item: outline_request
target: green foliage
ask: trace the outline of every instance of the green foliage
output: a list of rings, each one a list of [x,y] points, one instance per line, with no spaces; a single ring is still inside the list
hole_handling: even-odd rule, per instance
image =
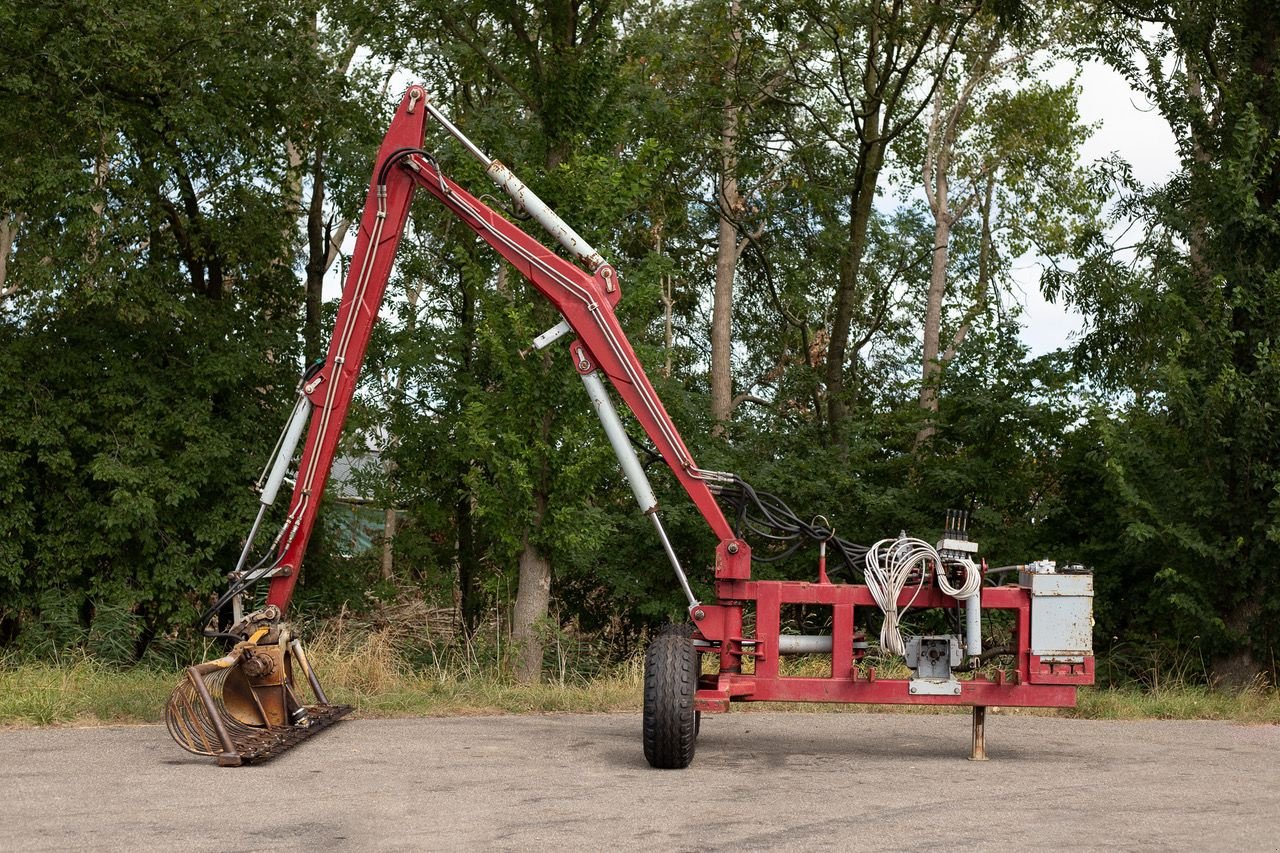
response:
[[[272,438],[262,414],[272,410],[276,395],[253,394],[252,388],[288,387],[288,376],[244,343],[247,336],[263,340],[261,315],[237,318],[199,296],[191,303],[189,322],[177,325],[162,315],[142,323],[103,306],[68,311],[19,329],[5,325],[0,342],[3,425],[0,429],[7,510],[0,519],[4,542],[0,573],[0,598],[7,613],[56,625],[58,608],[70,607],[93,636],[104,636],[94,625],[104,607],[128,607],[143,625],[121,635],[138,637],[138,654],[156,633],[193,616],[194,607],[218,580],[209,566],[231,565],[252,498],[245,486],[256,477],[258,462],[245,449],[269,447]],[[54,632],[50,640],[60,644],[66,637]]]
[[[1280,328],[1280,210],[1280,98],[1276,97],[1280,52],[1274,39],[1260,36],[1280,26],[1274,4],[1238,2],[1214,9],[1176,2],[1151,6],[1155,27],[1146,31],[1124,10],[1107,19],[1096,48],[1156,104],[1178,139],[1182,166],[1164,187],[1128,186],[1123,211],[1144,225],[1135,265],[1118,256],[1095,234],[1084,262],[1069,283],[1073,300],[1096,317],[1094,330],[1081,346],[1081,359],[1117,404],[1117,413],[1102,423],[1108,487],[1123,525],[1126,584],[1142,593],[1129,607],[1132,627],[1200,644],[1224,677],[1243,680],[1268,664],[1276,646],[1280,591],[1270,554],[1277,527],[1276,484],[1280,479],[1275,400],[1280,399],[1280,362],[1274,353]],[[1172,81],[1163,71],[1170,56],[1178,59]]]
[[[1239,0],[1212,11],[1187,2],[1140,3],[1145,30],[1131,4],[1107,4],[1100,28],[1051,3],[996,3],[975,19],[953,4],[753,3],[528,2],[301,3],[225,0],[202,4],[81,1],[0,8],[7,57],[0,92],[10,112],[0,132],[0,224],[15,229],[0,290],[0,642],[46,657],[77,646],[115,664],[169,648],[233,562],[255,505],[248,487],[274,437],[305,349],[316,350],[325,319],[296,284],[339,218],[355,218],[389,102],[390,68],[417,74],[480,147],[506,162],[625,273],[619,316],[693,454],[705,467],[732,470],[863,543],[905,530],[930,536],[948,506],[972,510],[975,535],[996,563],[1050,556],[1096,568],[1098,637],[1135,661],[1192,647],[1212,664],[1244,649],[1256,665],[1278,641],[1280,586],[1268,556],[1280,538],[1280,347],[1280,110],[1270,4]],[[353,454],[379,447],[384,464],[363,481],[377,506],[403,509],[389,579],[376,553],[345,558],[323,530],[313,539],[297,602],[310,612],[346,612],[401,593],[453,607],[469,632],[514,599],[520,552],[531,546],[552,560],[554,579],[547,666],[558,667],[555,650],[605,637],[618,648],[679,613],[683,600],[561,350],[520,354],[557,316],[450,217],[425,202],[415,208],[344,447]],[[1178,135],[1183,167],[1164,187],[1137,187],[1124,163],[1080,169],[1081,126],[1074,83],[989,86],[957,140],[953,187],[994,181],[990,222],[970,214],[954,222],[942,339],[969,330],[942,375],[935,437],[919,447],[920,324],[934,243],[930,213],[908,194],[876,193],[881,168],[919,174],[931,87],[953,98],[964,69],[940,64],[951,34],[967,63],[991,37],[1030,50],[1049,28],[1122,69],[1156,105]],[[708,439],[706,341],[727,104],[740,108],[735,169],[745,199],[734,309],[734,390],[743,395],[722,440]],[[1030,249],[1052,262],[1043,284],[1091,317],[1073,364],[1057,354],[1032,358],[1016,339],[1016,314],[1001,306],[1013,258]],[[661,464],[650,467],[670,535],[700,595],[710,596],[711,535]],[[861,69],[918,40],[926,58],[877,96],[888,140],[869,135]],[[1096,204],[1112,192],[1141,237],[1134,254],[1113,251]],[[433,126],[427,142],[449,174],[479,192],[483,171]],[[838,395],[827,363],[841,288],[851,306]],[[811,578],[812,553],[760,573]],[[301,204],[321,184],[326,192],[313,212]]]

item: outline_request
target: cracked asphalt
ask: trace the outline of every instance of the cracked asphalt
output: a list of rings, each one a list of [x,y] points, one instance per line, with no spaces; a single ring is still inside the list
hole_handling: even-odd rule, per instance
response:
[[[630,850],[955,850],[1097,849],[1280,850],[1280,727],[1197,721],[1094,721],[988,714],[988,763],[968,762],[969,717],[956,715],[753,712],[704,717],[694,764],[685,771],[655,771],[647,767],[640,749],[640,716],[633,714],[468,717],[345,721],[265,765],[228,769],[180,751],[159,726],[0,730],[0,850]]]

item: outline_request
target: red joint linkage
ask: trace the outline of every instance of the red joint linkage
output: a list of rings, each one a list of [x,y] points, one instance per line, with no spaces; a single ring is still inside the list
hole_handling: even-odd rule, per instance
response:
[[[729,539],[721,542],[716,550],[715,577],[719,580],[746,580],[750,578],[751,570],[751,547],[742,539]]]

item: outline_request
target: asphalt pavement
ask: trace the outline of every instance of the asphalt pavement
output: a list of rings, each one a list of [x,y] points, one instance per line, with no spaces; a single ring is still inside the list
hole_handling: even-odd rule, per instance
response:
[[[344,721],[265,765],[227,769],[181,751],[158,726],[0,730],[0,851],[124,850],[523,850],[1034,850],[1280,850],[1280,727],[1192,721],[1090,721],[988,714],[988,762],[969,762],[969,717],[956,715],[740,712],[704,718],[693,766],[683,771],[652,771],[642,756],[638,714],[471,717]]]

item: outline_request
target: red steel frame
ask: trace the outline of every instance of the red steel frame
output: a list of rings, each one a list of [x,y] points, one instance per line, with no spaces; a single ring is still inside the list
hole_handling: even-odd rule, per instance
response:
[[[1029,652],[1030,591],[1017,587],[986,587],[982,593],[982,608],[1017,611],[1015,669],[992,680],[978,676],[962,681],[959,696],[915,695],[906,680],[877,679],[873,669],[861,675],[852,654],[856,608],[876,606],[866,585],[751,580],[750,546],[736,537],[707,484],[717,474],[698,469],[634,353],[613,310],[620,297],[618,273],[606,263],[589,273],[560,257],[439,172],[431,158],[406,151],[422,146],[427,117],[425,89],[409,87],[380,147],[329,352],[323,367],[303,387],[314,408],[267,603],[287,609],[325,485],[416,188],[424,189],[487,242],[560,311],[578,337],[569,346],[574,367],[582,373],[603,370],[719,540],[714,573],[716,603],[690,607],[701,650],[719,655],[719,673],[701,679],[694,703],[703,711],[725,711],[730,701],[760,700],[1016,706],[1074,706],[1076,685],[1093,683],[1092,657],[1073,665],[1039,660]],[[779,672],[780,609],[785,603],[832,607],[832,670],[830,678],[786,677]],[[957,602],[934,588],[924,588],[913,606],[953,608]],[[755,605],[755,636],[744,635],[744,611]],[[743,657],[754,659],[754,673],[742,673]]]

